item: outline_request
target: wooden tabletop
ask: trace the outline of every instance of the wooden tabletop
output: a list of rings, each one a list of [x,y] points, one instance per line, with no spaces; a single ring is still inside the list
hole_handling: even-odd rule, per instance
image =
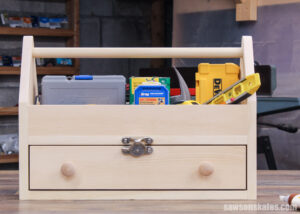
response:
[[[136,201],[132,200],[124,201],[18,201],[18,171],[0,171],[0,213],[28,213],[32,214],[37,213],[71,213],[69,214],[83,213],[154,213],[231,213],[224,210],[224,205],[229,204],[257,204],[261,205],[266,204],[271,204],[280,205],[285,203],[279,201],[279,195],[286,195],[292,193],[300,193],[300,171],[258,171],[258,197],[257,201],[172,201]],[[271,211],[267,211],[264,213],[275,213]],[[233,213],[242,213],[237,211]],[[291,213],[292,211],[287,212]]]

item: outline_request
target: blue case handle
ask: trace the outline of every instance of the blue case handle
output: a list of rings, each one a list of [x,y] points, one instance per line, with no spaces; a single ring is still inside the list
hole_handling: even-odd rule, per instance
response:
[[[75,80],[93,80],[93,76],[91,75],[76,75],[75,78]]]

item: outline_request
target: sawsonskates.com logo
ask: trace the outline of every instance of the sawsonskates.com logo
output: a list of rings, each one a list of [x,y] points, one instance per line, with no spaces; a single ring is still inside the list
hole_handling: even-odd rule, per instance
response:
[[[297,209],[297,207],[286,204],[273,204],[265,203],[267,204],[262,204],[256,203],[258,204],[224,204],[224,211],[231,211],[229,212],[235,211],[239,211],[237,212],[244,211],[269,211],[273,212],[278,211],[278,212],[287,211],[296,211]]]

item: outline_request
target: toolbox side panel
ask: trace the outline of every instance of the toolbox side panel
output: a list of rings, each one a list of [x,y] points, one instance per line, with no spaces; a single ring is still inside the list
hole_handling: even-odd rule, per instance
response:
[[[201,106],[189,105],[172,105],[158,106],[128,105],[124,106],[112,105],[75,105],[63,106],[51,105],[29,106],[28,112],[29,122],[28,132],[29,136],[95,136],[99,135],[112,136],[121,136],[125,137],[132,136],[150,136],[154,135],[171,136],[205,136],[234,136],[249,135],[249,126],[256,126],[247,120],[253,116],[250,113],[250,105],[244,104],[242,105],[205,105]]]

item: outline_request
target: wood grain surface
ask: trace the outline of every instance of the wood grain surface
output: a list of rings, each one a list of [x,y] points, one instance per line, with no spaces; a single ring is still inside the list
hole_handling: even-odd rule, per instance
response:
[[[300,193],[300,171],[258,171],[258,201],[199,201],[195,200],[189,201],[150,201],[136,201],[132,200],[128,201],[125,200],[121,201],[65,201],[18,201],[18,171],[0,171],[0,213],[29,213],[33,214],[38,213],[42,214],[55,213],[68,213],[72,214],[81,213],[223,213],[231,213],[224,210],[224,204],[268,204],[285,204],[279,201],[279,195],[283,195],[293,193],[293,192]],[[269,210],[264,213],[274,213]],[[232,212],[235,213],[242,213],[240,212]]]
[[[243,199],[256,199],[257,194],[256,188],[256,95],[249,97],[245,103],[238,105],[207,105],[197,106],[171,105],[159,106],[111,105],[50,105],[34,105],[35,97],[39,95],[34,57],[53,57],[66,56],[70,57],[113,58],[172,58],[176,57],[185,58],[211,58],[240,58],[241,78],[254,73],[252,36],[242,36],[241,47],[225,48],[120,48],[35,48],[32,36],[25,36],[23,42],[22,63],[21,67],[19,107],[20,183],[20,198],[25,199],[133,199]],[[27,178],[34,177],[32,173],[28,174],[28,146],[34,144],[32,138],[40,138],[39,144],[45,144],[46,139],[55,138],[59,139],[49,143],[53,145],[68,145],[75,143],[65,139],[77,139],[77,145],[85,145],[89,142],[100,143],[94,139],[108,140],[104,144],[111,145],[120,145],[120,139],[126,136],[135,137],[150,136],[155,140],[155,144],[204,144],[197,141],[203,142],[208,138],[213,139],[205,144],[225,144],[224,140],[219,141],[221,135],[234,139],[241,138],[247,139],[239,144],[247,146],[247,178],[246,189],[229,189],[230,185],[222,185],[215,191],[216,182],[211,182],[212,186],[204,185],[214,189],[203,191],[190,191],[190,187],[183,193],[185,185],[181,185],[181,191],[152,191],[146,190],[134,191],[130,188],[127,192],[118,190],[102,192],[96,191],[68,191],[29,191],[29,184],[34,184]],[[87,137],[87,141],[78,143],[78,137]],[[235,183],[234,179],[224,176],[230,182]],[[232,177],[239,179],[238,175],[232,173]],[[170,187],[178,186],[174,182]],[[181,176],[180,181],[187,181]],[[216,168],[216,175],[220,171]],[[34,173],[41,173],[39,169]],[[188,186],[193,183],[187,182]],[[99,178],[96,175],[93,179]],[[117,184],[112,180],[113,185]],[[161,188],[156,186],[156,190]]]
[[[108,190],[139,190],[143,189],[148,190],[160,189],[161,190],[187,190],[192,189],[197,190],[202,189],[209,190],[237,190],[246,189],[246,146],[153,146],[154,153],[148,155],[144,155],[138,158],[122,154],[120,146],[79,146],[30,146],[30,190],[61,190],[63,189],[72,190],[76,189],[87,190],[103,189]],[[202,176],[199,172],[199,168],[201,164],[208,161],[215,168],[215,172],[209,176]],[[72,178],[63,176],[61,172],[61,167],[68,164],[72,164],[74,175]],[[176,195],[173,192],[169,194]],[[183,192],[177,194],[183,195]]]

